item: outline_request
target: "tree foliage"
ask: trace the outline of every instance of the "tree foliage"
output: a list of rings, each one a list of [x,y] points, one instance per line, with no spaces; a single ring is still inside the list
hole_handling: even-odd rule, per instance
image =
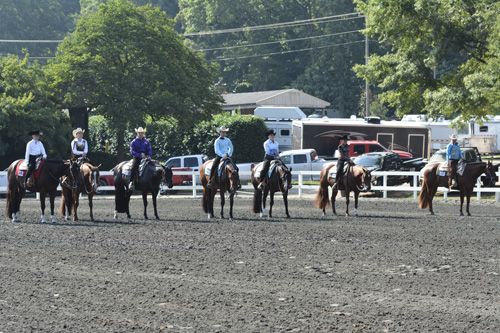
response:
[[[425,1],[357,1],[359,9],[368,15],[368,26],[366,33],[370,36],[391,47],[391,51],[383,56],[371,55],[368,66],[359,65],[355,68],[359,75],[378,85],[383,91],[378,98],[397,109],[398,114],[427,112],[435,117],[441,114],[448,116],[460,115],[464,121],[472,117],[481,117],[498,111],[498,45],[499,3],[495,1],[479,0],[460,2],[447,0]]]

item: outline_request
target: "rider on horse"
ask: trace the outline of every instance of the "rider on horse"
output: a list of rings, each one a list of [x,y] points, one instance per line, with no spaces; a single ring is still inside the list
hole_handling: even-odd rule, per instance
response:
[[[221,136],[215,140],[214,147],[216,155],[212,163],[212,167],[210,171],[210,178],[207,184],[208,189],[214,187],[217,172],[221,159],[222,158],[226,159],[231,157],[233,153],[233,146],[231,140],[225,137],[226,133],[229,129],[224,126],[220,126],[217,130]]]
[[[279,144],[274,139],[276,134],[272,129],[265,134],[269,138],[264,143],[265,156],[261,173],[260,182],[257,188],[261,190],[264,188],[265,180],[268,178],[267,173],[268,173],[271,161],[276,159],[280,160],[279,151]]]
[[[138,170],[142,159],[146,157],[151,158],[152,156],[152,149],[150,144],[148,140],[144,138],[145,130],[141,127],[137,128],[139,129],[135,129],[137,136],[131,143],[130,150],[131,154],[133,157],[133,163],[130,177],[129,190],[133,191],[135,187],[134,183],[137,179]]]
[[[458,137],[457,133],[450,136],[452,141],[448,144],[447,149],[446,157],[447,159],[447,163],[449,167],[449,191],[452,187],[456,187],[456,181],[455,177],[457,172],[458,162],[463,159],[463,155],[461,151],[460,147],[457,141]]]
[[[26,148],[25,159],[28,164],[28,171],[24,182],[24,186],[26,189],[28,180],[32,174],[35,169],[36,163],[36,159],[40,156],[45,160],[47,156],[42,142],[39,141],[39,137],[43,134],[40,130],[33,130],[28,133],[28,135],[32,136],[32,140],[28,142]],[[32,179],[30,179],[30,183],[34,183]]]
[[[342,141],[338,148],[339,154],[339,158],[337,163],[337,167],[335,184],[333,185],[333,189],[337,190],[338,182],[339,180],[342,175],[345,163],[345,162],[349,162],[351,165],[355,163],[350,159],[349,155],[350,153],[350,148],[348,144],[347,143],[348,138],[347,135],[345,135],[341,137],[341,141]]]
[[[83,162],[87,162],[93,164],[87,157],[88,151],[88,143],[83,137],[85,130],[82,130],[82,128],[78,128],[73,130],[73,134],[74,138],[71,143],[71,160],[79,160],[80,167]]]

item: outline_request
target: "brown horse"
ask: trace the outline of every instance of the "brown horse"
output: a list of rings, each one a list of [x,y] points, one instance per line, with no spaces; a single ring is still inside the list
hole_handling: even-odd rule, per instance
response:
[[[216,182],[212,188],[207,188],[208,181],[210,177],[209,172],[205,172],[208,164],[212,163],[213,159],[205,162],[200,169],[200,178],[203,188],[202,208],[204,212],[208,214],[208,219],[214,218],[214,198],[218,190],[220,191],[221,205],[221,218],[224,218],[225,191],[229,192],[230,206],[229,214],[232,221],[233,217],[233,210],[234,196],[239,186],[239,174],[238,169],[231,160],[228,160],[226,164],[222,159],[220,163],[225,163],[224,165],[220,176],[216,177]]]
[[[288,207],[288,190],[292,187],[291,182],[292,175],[290,170],[282,163],[277,161],[277,165],[272,170],[271,176],[267,180],[263,191],[257,188],[260,182],[260,173],[258,178],[255,174],[257,170],[262,170],[263,161],[253,169],[251,175],[251,180],[254,187],[253,205],[252,209],[253,213],[260,213],[261,218],[266,216],[266,199],[269,192],[270,192],[270,202],[269,217],[272,217],[272,209],[274,202],[274,193],[280,191],[282,194],[286,212],[286,217],[290,218]]]
[[[464,196],[467,196],[467,202],[466,211],[468,216],[471,216],[469,209],[471,195],[476,184],[477,179],[481,174],[485,173],[488,178],[492,179],[492,175],[494,174],[494,165],[490,162],[474,162],[472,163],[468,163],[462,176],[457,174],[457,182],[460,193],[460,216],[464,216],[463,211]],[[438,175],[438,168],[441,163],[433,163],[426,166],[423,170],[423,181],[421,191],[419,197],[419,208],[424,209],[428,207],[429,209],[430,215],[434,215],[432,203],[433,198],[437,191],[439,185],[448,188],[448,175],[442,176]]]
[[[349,195],[352,190],[354,192],[355,204],[355,216],[358,216],[358,201],[359,193],[363,191],[369,191],[371,188],[371,173],[366,168],[359,165],[354,165],[349,167],[348,171],[344,176],[339,179],[338,189],[332,189],[332,196],[331,196],[333,215],[337,216],[335,208],[335,199],[339,190],[344,190],[346,198],[346,206],[345,215],[349,217]],[[328,188],[332,186],[335,182],[335,177],[331,177],[330,172],[331,168],[337,166],[333,165],[326,165],[322,170],[320,174],[320,186],[315,199],[315,207],[323,210],[323,216],[327,216],[325,210],[329,205],[328,192]]]
[[[73,210],[73,221],[78,221],[77,211],[79,204],[79,200],[80,194],[84,192],[87,193],[89,204],[91,221],[94,221],[93,210],[93,197],[99,185],[99,166],[94,166],[89,163],[83,163],[80,168],[80,172],[78,176],[75,180],[77,181],[78,185],[73,188],[63,187],[62,190],[62,198],[60,206],[60,215],[65,216],[65,220],[69,220]],[[63,177],[62,183],[66,182],[67,177]]]
[[[70,179],[75,179],[79,172],[79,167],[76,162],[57,160],[46,160],[41,167],[39,178],[35,180],[34,186],[28,183],[27,188],[30,192],[39,192],[41,205],[41,221],[44,225],[46,222],[44,217],[45,205],[45,196],[49,193],[51,213],[51,221],[54,225],[56,222],[54,215],[54,203],[57,192],[57,188],[60,183],[60,177],[65,175]],[[14,222],[20,222],[20,205],[26,191],[24,187],[24,176],[16,176],[15,172],[17,167],[23,160],[17,160],[10,165],[7,172],[8,186],[7,193],[6,216]],[[62,186],[70,186],[63,183]]]

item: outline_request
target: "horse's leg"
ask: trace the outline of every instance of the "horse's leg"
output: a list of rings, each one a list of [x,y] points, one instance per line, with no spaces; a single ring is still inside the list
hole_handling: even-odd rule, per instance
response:
[[[148,220],[147,211],[147,194],[148,194],[146,190],[142,190],[142,194],[144,209],[144,219]]]
[[[94,192],[92,192],[88,194],[89,205],[90,213],[90,217],[92,222],[94,222],[93,209],[93,198]]]
[[[335,205],[336,197],[338,193],[338,190],[334,189],[332,189],[331,204],[332,202],[332,211],[334,216],[337,216],[336,209],[335,210]]]
[[[77,211],[79,205],[79,201],[80,193],[77,189],[74,193],[74,201],[73,210],[74,208],[73,217],[73,221],[77,221],[78,220]],[[90,203],[89,204],[90,206]]]
[[[233,211],[234,197],[234,193],[231,193],[229,197],[230,201],[230,210],[229,212],[230,216],[230,220],[234,219],[233,218]]]
[[[291,218],[290,217],[288,209],[288,200],[287,195],[288,197],[288,191],[289,190],[285,191],[286,192],[282,194],[284,202],[285,207],[286,215],[287,218]]]
[[[221,187],[220,191],[221,205],[221,210],[220,214],[222,219],[224,219],[224,213],[223,209],[224,211],[225,199],[225,192]]]
[[[358,212],[357,207],[358,209],[358,204],[359,192],[355,190],[354,192],[355,206],[354,210],[355,216],[358,216]]]
[[[51,220],[52,224],[56,224],[55,216],[54,215],[55,203],[55,199],[57,192],[57,190],[54,190],[49,193],[50,202],[51,216]]]
[[[262,215],[263,217],[267,216],[266,207],[266,202],[267,196],[269,192],[269,186],[266,186],[264,189],[263,193],[262,204]]]
[[[467,195],[467,201],[466,212],[468,213],[467,216],[471,216],[470,209],[469,211],[470,205],[470,198],[472,194],[472,190],[473,192],[472,188],[470,191],[468,191],[466,195]]]
[[[346,205],[345,216],[349,216],[349,212],[348,208],[349,208],[350,195],[350,191],[346,189],[345,191],[346,199]],[[347,186],[346,187],[347,189]]]
[[[275,194],[274,190],[270,190],[270,194],[269,192],[270,197],[269,212],[269,217],[272,218],[272,208],[274,204],[274,194]]]
[[[214,212],[214,206],[215,196],[217,192],[217,190],[216,188],[212,188],[209,193],[210,193],[209,207],[210,213],[210,218],[214,218],[215,217]]]
[[[41,212],[41,223],[44,224],[46,223],[44,216],[45,206],[45,192],[40,192],[40,196]]]
[[[154,212],[156,220],[160,220],[157,209],[157,196],[159,191],[154,191],[153,189],[152,194],[152,198],[154,210]]]

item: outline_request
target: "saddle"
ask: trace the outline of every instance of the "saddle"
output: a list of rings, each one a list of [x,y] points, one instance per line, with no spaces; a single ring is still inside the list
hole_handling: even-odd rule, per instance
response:
[[[441,162],[443,163],[440,163],[436,171],[437,172],[437,176],[445,177],[449,177],[449,167],[447,163],[445,162]],[[466,163],[461,160],[458,163],[457,170],[457,174],[461,176],[463,176],[463,174],[467,165],[467,163]]]
[[[349,170],[349,169],[351,166],[351,164],[349,163],[345,163],[343,169],[342,168],[342,173],[341,177],[344,175],[346,175]],[[331,178],[335,179],[336,177],[336,168],[334,168],[332,167],[329,171],[329,178]]]
[[[264,162],[261,162],[254,167],[254,177],[261,179],[261,173],[263,166]],[[277,165],[283,164],[278,160],[272,160],[270,164],[268,174],[268,178],[270,178],[272,174]]]
[[[15,175],[20,177],[24,177],[26,174],[28,169],[28,165],[26,160],[22,160],[19,164],[18,162],[15,172]],[[39,178],[41,167],[45,161],[40,158],[42,157],[38,157],[36,160],[35,170],[33,174],[34,178],[37,179]]]
[[[131,160],[129,161],[123,165],[122,170],[122,174],[125,176],[130,176],[131,171],[133,163],[133,160]],[[146,166],[147,165],[153,161],[147,158],[143,158],[140,163],[138,171],[139,172],[139,176],[140,178],[143,174]]]
[[[233,163],[232,162],[228,157],[227,159],[223,159],[219,165],[217,172],[217,176],[220,177],[222,173],[223,168],[229,163]],[[206,176],[210,176],[211,175],[211,171],[213,164],[213,160],[211,160],[206,164],[205,169],[205,174]]]

